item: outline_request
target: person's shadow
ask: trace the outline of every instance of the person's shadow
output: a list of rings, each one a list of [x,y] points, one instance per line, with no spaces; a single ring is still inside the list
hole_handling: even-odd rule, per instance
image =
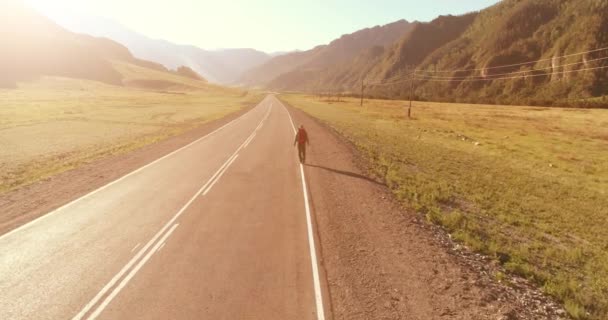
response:
[[[378,185],[385,186],[387,186],[385,184],[363,175],[341,170],[326,167],[318,165],[310,164],[305,164],[305,166],[316,168],[317,168],[335,173],[347,176],[358,179],[361,179]]]

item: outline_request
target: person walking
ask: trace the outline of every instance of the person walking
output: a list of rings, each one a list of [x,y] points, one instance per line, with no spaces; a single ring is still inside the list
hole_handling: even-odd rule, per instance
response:
[[[305,163],[306,157],[306,146],[309,145],[309,140],[308,135],[306,130],[305,130],[303,125],[302,124],[299,128],[295,138],[294,145],[294,147],[297,143],[299,159],[301,163]]]

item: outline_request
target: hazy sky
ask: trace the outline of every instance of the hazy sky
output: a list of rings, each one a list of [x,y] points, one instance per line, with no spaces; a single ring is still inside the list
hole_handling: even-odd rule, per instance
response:
[[[53,14],[85,11],[103,17],[111,18],[136,31],[148,36],[183,44],[193,44],[205,49],[250,47],[269,52],[299,49],[308,49],[320,44],[324,44],[344,34],[353,32],[360,29],[403,19],[410,21],[428,21],[441,14],[460,14],[481,9],[498,2],[498,0],[321,0],[292,1],[284,0],[172,0],[168,1],[154,0],[25,0],[43,11]]]

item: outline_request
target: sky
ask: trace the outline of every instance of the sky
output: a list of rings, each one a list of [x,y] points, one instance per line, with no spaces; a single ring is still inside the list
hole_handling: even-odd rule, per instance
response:
[[[327,43],[343,35],[365,28],[389,23],[402,19],[410,21],[429,21],[439,15],[452,14],[461,14],[482,9],[498,2],[498,0],[316,0],[297,1],[277,0],[177,0],[165,1],[143,0],[25,0],[44,13],[53,15],[85,13],[112,19],[137,32],[153,38],[167,40],[175,43],[195,45],[205,49],[234,48],[253,48],[268,52],[306,50],[318,45]]]

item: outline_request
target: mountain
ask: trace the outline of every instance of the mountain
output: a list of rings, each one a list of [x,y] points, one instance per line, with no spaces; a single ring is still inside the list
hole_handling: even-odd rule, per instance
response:
[[[476,16],[476,12],[466,15],[457,17],[451,16],[440,17],[429,23],[416,22],[409,24],[408,28],[401,33],[399,38],[392,42],[383,46],[377,45],[362,51],[354,58],[350,60],[337,61],[321,69],[309,69],[305,72],[289,72],[280,75],[267,84],[271,88],[277,90],[293,90],[316,91],[320,90],[341,91],[349,90],[356,91],[361,87],[361,79],[389,79],[397,76],[411,65],[420,63],[427,55],[448,42],[457,38],[472,22]]]
[[[562,58],[558,57],[608,47],[608,1],[566,0],[504,0],[498,4],[482,11],[467,30],[455,40],[447,43],[427,56],[421,63],[409,66],[424,70],[462,70],[479,69],[474,71],[461,71],[442,73],[442,77],[476,77],[488,80],[494,77],[513,77],[513,72],[525,72],[533,77],[502,80],[469,82],[459,81],[448,83],[421,81],[416,87],[416,95],[423,99],[502,103],[507,104],[549,104],[556,101],[578,101],[583,98],[599,96],[608,94],[608,69],[602,69],[577,72],[575,70],[608,67],[608,60],[592,60],[608,57],[608,50]],[[538,63],[502,68],[496,67],[543,59]],[[393,72],[398,73],[402,67],[394,65]],[[437,73],[425,73],[433,76]]]
[[[291,87],[291,83],[297,84],[300,79],[306,79],[329,67],[350,61],[364,51],[377,46],[383,47],[394,42],[410,29],[414,25],[404,20],[389,24],[361,30],[351,34],[344,35],[327,45],[318,46],[310,50],[290,53],[276,57],[262,65],[249,71],[240,79],[240,83],[248,85],[269,85],[274,88],[285,89]]]
[[[227,84],[235,82],[245,71],[262,64],[273,57],[268,54],[252,49],[232,49],[206,50],[190,45],[179,45],[163,40],[153,39],[133,31],[117,22],[109,19],[81,14],[81,15],[50,14],[51,18],[64,27],[74,32],[89,34],[95,36],[109,38],[126,46],[136,57],[160,63],[168,68],[175,69],[183,65],[192,69],[210,81],[220,83]]]
[[[130,85],[123,71],[127,69],[132,70],[144,71],[161,79],[187,76],[191,78],[198,77],[195,86],[205,82],[191,70],[183,68],[172,73],[160,64],[139,59],[134,57],[127,48],[111,40],[73,33],[66,30],[18,1],[4,0],[0,5],[0,71],[0,87],[15,87],[17,82],[22,81],[33,80],[42,76],[57,76],[98,81],[114,85]],[[174,82],[182,82],[182,80],[164,82],[168,86]]]
[[[494,6],[461,16],[441,16],[428,23],[413,23],[393,44],[368,48],[350,60],[334,61],[323,68],[290,68],[279,69],[267,78],[257,77],[255,82],[276,90],[359,92],[362,78],[367,83],[366,92],[369,96],[385,98],[409,98],[411,90],[407,75],[416,70],[416,79],[413,84],[414,98],[422,100],[469,102],[473,103],[582,105],[588,102],[587,98],[608,96],[608,50],[594,50],[608,47],[608,1],[570,0],[503,0]],[[590,50],[587,54],[573,55]],[[307,53],[307,60],[314,53]]]

